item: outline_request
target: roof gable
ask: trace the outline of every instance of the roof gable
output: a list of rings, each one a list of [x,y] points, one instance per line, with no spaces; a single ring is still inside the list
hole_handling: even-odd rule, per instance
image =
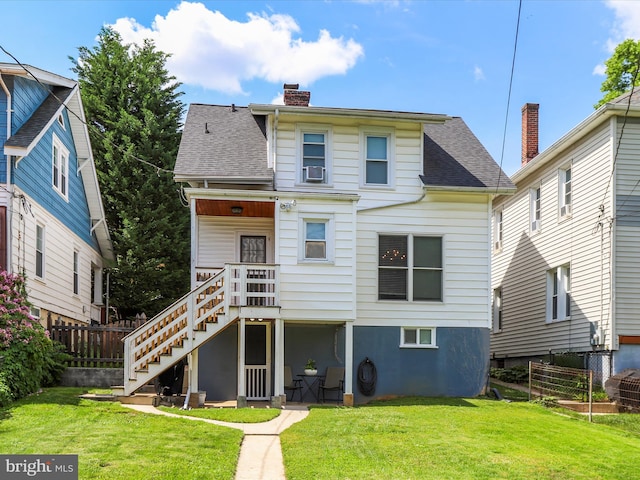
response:
[[[232,180],[236,183],[250,182],[272,184],[273,180],[273,171],[267,164],[266,116],[260,115],[253,115],[247,107],[190,104],[174,169],[174,174],[177,181],[184,181],[199,179],[222,182]]]
[[[515,191],[515,187],[509,178],[501,169],[483,146],[460,117],[454,117],[443,124],[424,124],[424,174],[420,177],[425,186],[438,188],[489,189],[499,190],[502,194],[506,191]]]

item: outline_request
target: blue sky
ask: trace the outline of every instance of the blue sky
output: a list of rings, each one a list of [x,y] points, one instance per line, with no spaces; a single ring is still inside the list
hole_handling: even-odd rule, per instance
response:
[[[80,46],[92,47],[102,25],[114,25],[129,44],[151,37],[160,50],[173,54],[167,67],[183,83],[184,103],[236,104],[271,103],[281,98],[283,83],[298,83],[311,93],[311,103],[316,106],[359,108],[439,113],[462,117],[508,175],[520,168],[521,108],[525,103],[540,103],[540,148],[541,152],[594,111],[593,106],[601,97],[600,86],[603,80],[603,63],[623,38],[640,38],[640,2],[581,0],[523,0],[510,102],[507,108],[519,4],[518,0],[362,1],[219,1],[187,2],[158,0],[100,1],[9,0],[1,2],[3,23],[0,45],[20,61],[74,79],[69,56],[76,57]],[[12,58],[0,51],[0,62],[13,62]]]

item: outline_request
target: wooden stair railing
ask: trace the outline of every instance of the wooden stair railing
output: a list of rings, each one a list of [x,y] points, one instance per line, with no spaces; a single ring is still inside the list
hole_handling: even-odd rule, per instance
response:
[[[229,296],[227,292],[229,283],[229,271],[226,267],[124,338],[124,394],[129,395],[150,381],[165,370],[221,331],[235,319],[229,318]]]

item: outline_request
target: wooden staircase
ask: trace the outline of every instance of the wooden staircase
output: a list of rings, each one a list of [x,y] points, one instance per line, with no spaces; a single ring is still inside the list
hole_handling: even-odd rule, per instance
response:
[[[124,338],[124,384],[120,387],[111,387],[115,395],[130,395],[218,334],[242,316],[246,318],[258,314],[272,319],[274,310],[279,312],[278,266],[272,265],[227,264],[225,268],[212,275],[200,285],[146,323],[139,327]]]

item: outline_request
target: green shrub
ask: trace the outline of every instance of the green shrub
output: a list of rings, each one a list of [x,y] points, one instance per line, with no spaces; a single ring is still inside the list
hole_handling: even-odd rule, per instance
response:
[[[41,387],[53,385],[58,382],[64,370],[64,362],[67,356],[64,352],[65,348],[49,339],[49,333],[30,314],[30,307],[26,297],[24,280],[19,276],[0,271],[0,358],[0,406],[4,406],[14,400],[38,391]]]
[[[559,403],[557,398],[550,396],[546,396],[531,401],[534,403],[542,406],[546,408],[552,408],[559,407]]]
[[[524,383],[528,382],[529,373],[528,366],[522,365],[509,368],[491,368],[490,376],[504,382],[511,383]]]

